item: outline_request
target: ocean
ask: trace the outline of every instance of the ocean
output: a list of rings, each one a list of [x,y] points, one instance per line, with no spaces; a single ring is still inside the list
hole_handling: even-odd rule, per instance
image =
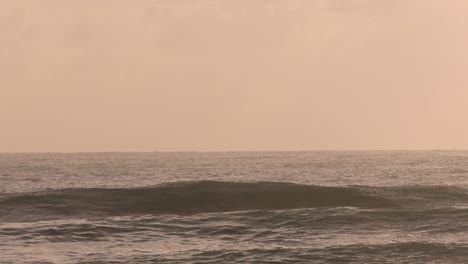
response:
[[[149,153],[0,154],[0,263],[468,263],[468,151],[317,151],[313,152],[200,152]]]

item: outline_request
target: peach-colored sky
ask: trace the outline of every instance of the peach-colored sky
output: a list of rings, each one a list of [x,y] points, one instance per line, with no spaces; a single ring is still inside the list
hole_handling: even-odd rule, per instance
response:
[[[0,5],[0,152],[85,151],[267,150],[361,149],[468,149],[468,0],[148,0],[1,0]]]

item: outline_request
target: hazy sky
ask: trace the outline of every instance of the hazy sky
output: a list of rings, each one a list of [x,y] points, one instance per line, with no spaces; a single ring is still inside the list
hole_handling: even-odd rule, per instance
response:
[[[153,0],[1,0],[0,5],[0,152],[87,151],[264,150],[364,149],[399,149],[468,148],[468,0]]]

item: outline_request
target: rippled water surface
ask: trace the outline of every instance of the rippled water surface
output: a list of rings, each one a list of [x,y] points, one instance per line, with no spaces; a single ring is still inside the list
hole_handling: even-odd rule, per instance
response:
[[[460,151],[377,152],[239,152],[217,153],[124,153],[76,154],[0,154],[0,263],[467,263],[468,256],[468,152]]]

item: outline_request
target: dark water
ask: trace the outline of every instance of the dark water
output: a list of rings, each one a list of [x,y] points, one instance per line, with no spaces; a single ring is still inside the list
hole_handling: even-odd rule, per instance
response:
[[[270,152],[220,153],[118,153],[96,154],[0,154],[0,263],[468,263],[468,151],[429,151],[424,152]]]

